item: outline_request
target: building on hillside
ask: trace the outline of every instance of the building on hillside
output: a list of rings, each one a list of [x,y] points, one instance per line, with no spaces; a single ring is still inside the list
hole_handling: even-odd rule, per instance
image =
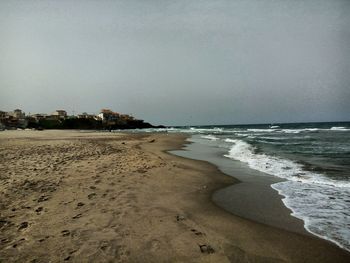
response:
[[[8,115],[11,116],[16,119],[23,119],[25,118],[25,114],[22,110],[18,109],[13,110],[15,111],[9,112],[8,111]]]
[[[127,121],[131,121],[135,119],[134,117],[128,114],[124,114],[120,115],[120,118]]]
[[[120,114],[116,112],[114,112],[108,109],[102,109],[98,116],[102,121],[102,122],[107,124],[109,125],[113,125],[117,123],[120,118]]]
[[[22,110],[18,109],[13,110],[15,111],[7,112],[1,111],[0,114],[0,121],[4,127],[11,129],[20,128],[26,128],[28,123],[26,119],[25,118],[25,114]]]
[[[67,112],[64,110],[57,110],[51,114],[53,116],[59,119],[65,119],[67,116]]]
[[[0,111],[0,120],[1,120],[5,119],[8,115],[8,113],[4,111]]]
[[[5,118],[6,119],[1,120],[1,123],[5,126],[10,129],[20,128],[24,128],[23,129],[27,127],[28,123],[27,119],[22,118],[20,119],[15,117],[11,115],[10,115]]]
[[[33,114],[29,117],[31,117],[37,121],[39,121],[47,118],[47,114]]]
[[[7,116],[8,118],[8,113],[4,111],[0,111],[0,127],[3,127],[1,128],[0,129],[1,131],[5,126]]]
[[[77,118],[82,119],[94,119],[95,117],[95,115],[89,114],[85,112],[81,113],[83,114],[79,114],[78,113]]]

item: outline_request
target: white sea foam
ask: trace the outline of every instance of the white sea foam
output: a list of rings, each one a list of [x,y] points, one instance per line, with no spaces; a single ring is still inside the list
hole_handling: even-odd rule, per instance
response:
[[[187,132],[196,133],[208,133],[208,132],[212,133],[219,132],[223,132],[223,129],[221,128],[216,127],[212,128],[200,128],[192,127],[188,130],[186,130]]]
[[[263,133],[270,133],[274,132],[277,133],[296,134],[304,132],[309,132],[328,131],[350,131],[350,129],[343,127],[333,127],[329,129],[316,128],[312,128],[294,129],[280,129],[276,127],[278,126],[271,126],[270,128],[262,129],[247,129],[248,132],[258,133],[256,132]]]
[[[342,188],[326,185],[319,185],[290,181],[273,184],[271,187],[276,190],[285,197],[282,201],[289,208],[293,211],[292,215],[303,220],[305,228],[310,232],[322,238],[326,239],[335,243],[339,246],[349,251],[350,251],[350,230],[349,226],[350,218],[350,209],[349,204],[350,188]]]
[[[289,137],[283,137],[267,136],[259,136],[259,139],[263,139],[278,140],[285,140],[298,139],[302,139],[309,138],[309,136],[305,136],[293,137],[287,136]]]
[[[282,129],[281,132],[289,134],[297,133],[306,132],[312,132],[321,131],[322,129],[316,128],[307,128],[303,129]],[[324,130],[328,130],[326,129],[324,129]]]
[[[271,141],[260,139],[259,139],[255,141],[261,143],[266,144],[281,145],[301,145],[304,143],[300,142],[293,142],[295,143],[289,142],[288,143],[281,141]],[[261,138],[260,136],[259,138]]]
[[[254,132],[274,132],[277,130],[273,129],[247,129],[247,131]]]
[[[225,141],[233,144],[227,155],[224,156],[246,163],[250,168],[288,180],[288,181],[275,184],[271,186],[285,196],[284,202],[293,212],[293,216],[303,219],[307,230],[319,236],[332,241],[345,249],[350,250],[350,231],[349,227],[350,217],[350,182],[346,181],[338,181],[327,178],[320,174],[303,170],[303,166],[290,160],[255,152],[254,147],[245,141],[234,139],[226,139]]]
[[[274,125],[276,126],[273,125],[269,127],[272,129],[275,129],[281,127],[279,126],[278,126]]]
[[[317,128],[295,129],[281,129],[269,128],[267,129],[247,129],[247,131],[256,133],[257,132],[262,133],[260,132],[266,133],[270,133],[274,132],[279,133],[292,133],[309,132],[313,132],[321,130]]]
[[[268,155],[259,153],[255,153],[254,147],[248,143],[244,141],[235,139],[225,139],[226,142],[234,143],[229,152],[225,157],[227,157],[238,160],[242,162],[247,163],[250,168],[272,175],[294,181],[309,183],[313,183],[317,184],[328,185],[340,187],[350,187],[350,182],[346,181],[342,181],[334,180],[324,177],[323,175],[312,172],[305,171],[302,165],[297,163],[290,160]]]
[[[200,137],[202,138],[214,141],[219,140],[219,138],[212,135],[204,135]]]
[[[236,136],[245,137],[247,137],[249,135],[245,133],[235,133]]]
[[[343,127],[333,127],[329,130],[338,131],[350,131],[350,129]]]
[[[271,125],[271,127],[272,128],[265,129],[247,129],[247,131],[254,132],[263,132],[268,133],[275,132],[279,133],[296,134],[303,132],[309,132],[328,131],[350,131],[350,129],[349,128],[341,127],[331,127],[330,129],[322,128],[313,128],[295,129],[273,129]]]

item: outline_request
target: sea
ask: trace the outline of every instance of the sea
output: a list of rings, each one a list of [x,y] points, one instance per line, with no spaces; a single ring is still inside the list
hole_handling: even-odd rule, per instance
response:
[[[262,176],[269,175],[284,179],[284,180],[271,185],[282,197],[283,204],[292,211],[292,216],[303,220],[305,229],[317,236],[333,242],[344,249],[350,251],[350,122],[331,122],[327,123],[284,123],[249,125],[227,125],[176,127],[161,129],[148,129],[147,132],[179,132],[199,136],[209,145],[221,148],[224,152],[222,158],[226,158],[243,163],[247,168],[260,171]]]

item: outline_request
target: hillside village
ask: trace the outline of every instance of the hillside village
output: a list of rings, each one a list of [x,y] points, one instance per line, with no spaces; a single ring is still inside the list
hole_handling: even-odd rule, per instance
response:
[[[127,114],[123,114],[107,109],[103,109],[97,114],[89,114],[85,112],[75,115],[68,115],[66,110],[56,110],[50,114],[35,113],[26,115],[25,112],[20,109],[16,109],[8,112],[4,111],[0,111],[0,129],[42,129],[106,129],[104,130],[121,129],[150,128],[155,127],[150,124]]]

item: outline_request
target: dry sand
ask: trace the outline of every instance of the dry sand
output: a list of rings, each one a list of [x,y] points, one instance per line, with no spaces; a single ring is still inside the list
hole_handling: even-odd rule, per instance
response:
[[[186,136],[171,134],[123,134],[68,131],[0,131],[0,262],[7,262],[350,262],[349,253],[323,240],[270,227],[234,216],[213,204],[211,197],[214,190],[234,183],[234,179],[219,172],[216,167],[207,163],[170,155],[164,151],[180,148]]]

